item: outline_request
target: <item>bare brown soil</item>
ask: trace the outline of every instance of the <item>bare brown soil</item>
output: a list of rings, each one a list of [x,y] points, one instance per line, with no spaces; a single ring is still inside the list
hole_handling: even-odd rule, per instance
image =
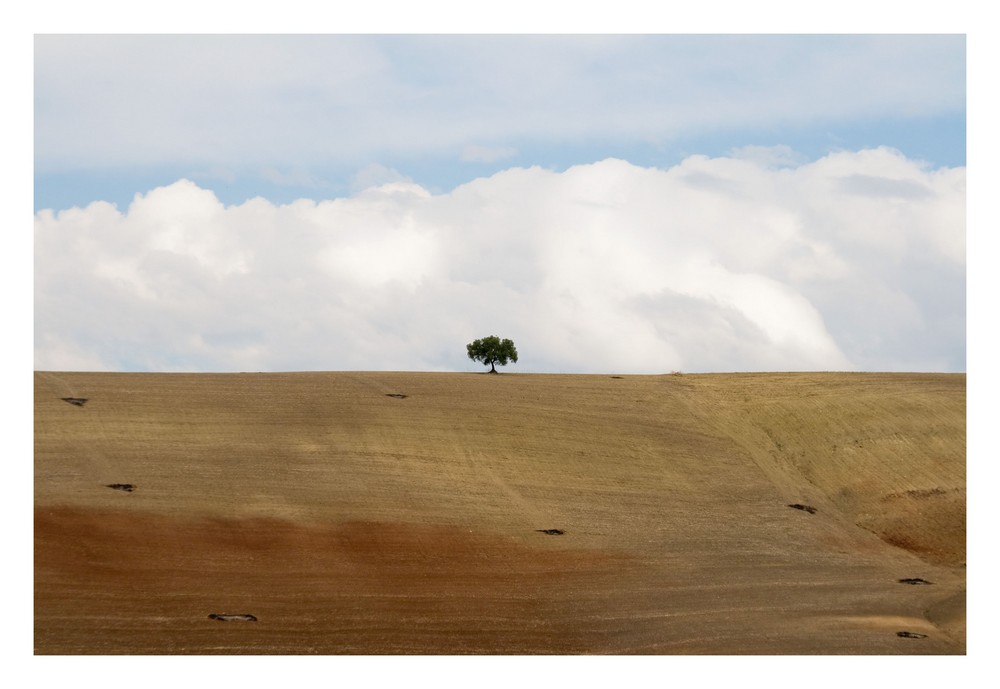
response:
[[[965,375],[807,374],[581,376],[385,373],[228,374],[103,374],[38,372],[35,378],[35,651],[40,654],[578,654],[964,654],[965,650]],[[88,399],[85,406],[66,404],[67,397]],[[929,585],[905,585],[902,579],[924,579]]]

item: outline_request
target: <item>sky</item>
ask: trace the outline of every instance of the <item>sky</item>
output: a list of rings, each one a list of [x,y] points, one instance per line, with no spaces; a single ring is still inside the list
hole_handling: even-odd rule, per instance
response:
[[[515,340],[520,360],[506,369],[517,372],[640,373],[795,370],[966,371],[966,37],[954,34],[792,35],[42,35],[34,38],[34,365],[36,370],[183,371],[374,370],[473,371],[483,368],[466,357],[465,343],[491,333]]]

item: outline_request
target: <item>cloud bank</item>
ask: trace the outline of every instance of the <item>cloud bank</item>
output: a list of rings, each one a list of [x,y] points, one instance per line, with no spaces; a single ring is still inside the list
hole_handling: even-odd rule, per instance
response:
[[[518,371],[656,373],[674,371],[799,370],[965,370],[965,168],[931,169],[888,148],[834,154],[803,164],[788,150],[743,149],[721,159],[693,156],[668,169],[644,168],[613,158],[556,172],[535,167],[510,169],[436,195],[400,176],[340,199],[278,205],[261,198],[225,207],[212,192],[184,179],[137,196],[125,212],[105,202],[35,216],[35,368],[41,370],[479,370],[465,355],[465,343],[491,333],[514,339],[521,354]]]

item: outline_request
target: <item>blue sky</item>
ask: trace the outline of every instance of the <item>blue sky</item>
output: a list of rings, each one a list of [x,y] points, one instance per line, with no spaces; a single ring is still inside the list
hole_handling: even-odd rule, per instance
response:
[[[620,372],[805,369],[965,371],[965,267],[966,47],[964,35],[870,35],[608,35],[37,36],[34,47],[35,366],[42,369],[161,370],[469,369],[464,343],[492,332],[519,342],[521,371]]]

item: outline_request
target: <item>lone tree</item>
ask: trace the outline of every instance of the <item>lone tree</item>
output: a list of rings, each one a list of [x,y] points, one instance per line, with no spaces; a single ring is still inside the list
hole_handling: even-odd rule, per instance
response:
[[[491,366],[491,373],[497,373],[495,366],[497,363],[504,367],[509,362],[517,362],[518,356],[514,343],[509,339],[501,339],[496,336],[489,336],[481,339],[477,339],[467,345],[468,358]]]

